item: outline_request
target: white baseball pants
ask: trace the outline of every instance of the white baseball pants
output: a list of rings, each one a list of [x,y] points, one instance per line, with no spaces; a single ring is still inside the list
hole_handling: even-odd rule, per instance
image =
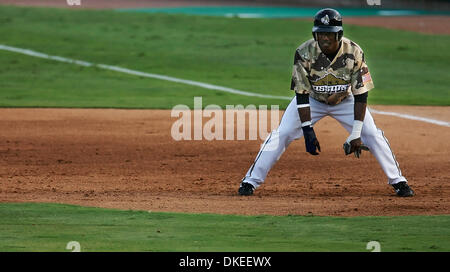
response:
[[[273,131],[267,137],[243,181],[252,184],[256,189],[264,182],[269,171],[278,160],[292,141],[301,138],[303,134],[301,127],[301,123],[297,108],[296,98],[295,95],[286,110],[282,118],[278,129]],[[399,165],[391,149],[388,141],[385,137],[383,131],[377,128],[371,115],[367,108],[361,135],[362,142],[369,147],[370,151],[375,157],[381,166],[388,179],[388,184],[395,184],[402,181],[408,181],[402,175]],[[313,125],[326,116],[330,116],[337,120],[349,133],[351,133],[354,119],[354,100],[353,96],[349,96],[339,104],[333,106],[324,104],[310,97],[311,120]],[[342,144],[346,141],[344,138]],[[320,135],[318,137],[320,143]]]

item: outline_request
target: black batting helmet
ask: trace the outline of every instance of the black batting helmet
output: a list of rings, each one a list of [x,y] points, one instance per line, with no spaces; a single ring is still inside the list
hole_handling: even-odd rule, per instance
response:
[[[314,25],[312,29],[312,33],[315,40],[317,40],[316,33],[319,32],[330,32],[337,33],[336,38],[338,40],[342,39],[343,34],[342,17],[338,11],[330,8],[326,8],[317,12],[314,18]]]

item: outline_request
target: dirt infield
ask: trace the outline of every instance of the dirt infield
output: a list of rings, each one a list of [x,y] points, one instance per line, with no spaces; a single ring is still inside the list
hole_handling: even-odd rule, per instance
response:
[[[374,157],[366,153],[359,159],[344,156],[341,146],[347,135],[343,128],[331,118],[326,118],[315,126],[323,149],[321,156],[311,156],[305,153],[303,140],[293,142],[270,173],[265,184],[250,197],[237,196],[239,182],[257,154],[261,141],[174,141],[171,136],[171,127],[176,118],[170,118],[170,111],[158,110],[68,109],[0,109],[0,202],[53,202],[112,208],[203,213],[241,214],[308,215],[337,215],[342,216],[377,215],[450,214],[450,191],[449,128],[430,124],[374,114],[377,125],[385,131],[402,169],[417,195],[406,199],[396,197]],[[450,107],[407,107],[410,111],[428,112],[428,116],[450,121]],[[380,110],[391,110],[391,107],[375,107]]]
[[[395,29],[411,31],[429,34],[435,34],[450,35],[450,16],[406,16],[401,17],[348,17],[343,19],[346,24],[352,24],[362,26],[367,26],[382,27],[390,29]]]

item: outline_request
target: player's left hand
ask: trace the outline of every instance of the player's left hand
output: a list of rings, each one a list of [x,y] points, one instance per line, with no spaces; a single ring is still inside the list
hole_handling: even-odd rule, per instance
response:
[[[346,141],[343,146],[345,154],[346,155],[350,155],[348,154],[354,153],[355,157],[359,158],[362,150],[370,151],[369,150],[369,148],[362,143],[361,138],[357,138],[350,141],[351,142]]]

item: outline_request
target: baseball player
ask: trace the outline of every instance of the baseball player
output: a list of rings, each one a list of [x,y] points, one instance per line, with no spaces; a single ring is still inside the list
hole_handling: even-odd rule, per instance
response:
[[[409,197],[414,195],[413,190],[408,186],[407,179],[403,176],[398,163],[382,130],[377,128],[370,113],[366,108],[367,104],[368,93],[374,86],[368,67],[365,62],[363,51],[357,44],[343,36],[342,18],[338,11],[327,8],[319,11],[314,18],[314,25],[312,29],[313,38],[300,45],[295,52],[294,63],[292,75],[291,88],[296,94],[288,106],[281,120],[279,127],[268,136],[247,173],[241,182],[238,192],[241,195],[252,195],[255,189],[262,185],[269,171],[292,141],[304,135],[306,151],[313,155],[319,155],[320,145],[314,130],[314,124],[326,116],[330,116],[338,121],[350,134],[344,144],[344,153],[348,155],[353,153],[358,159],[363,149],[367,150],[374,155],[388,179],[388,184],[392,185],[397,195],[401,197]]]

